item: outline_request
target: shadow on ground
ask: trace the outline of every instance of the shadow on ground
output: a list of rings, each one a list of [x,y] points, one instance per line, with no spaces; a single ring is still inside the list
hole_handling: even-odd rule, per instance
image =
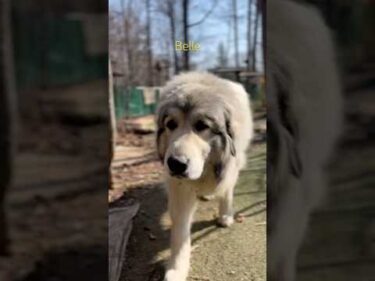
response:
[[[189,280],[210,280],[214,281],[241,280],[265,280],[265,257],[266,241],[265,226],[266,194],[264,178],[265,172],[265,143],[254,146],[249,155],[249,169],[242,173],[235,192],[235,209],[237,213],[242,215],[244,219],[243,223],[235,223],[232,227],[227,229],[218,227],[216,221],[218,204],[215,200],[207,202],[200,202],[192,229],[192,238],[193,244],[191,270]],[[165,263],[169,255],[170,222],[167,214],[167,194],[162,185],[154,185],[145,187],[131,189],[124,196],[128,198],[134,198],[140,202],[140,209],[134,220],[133,230],[129,240],[121,281],[156,281],[163,280]]]

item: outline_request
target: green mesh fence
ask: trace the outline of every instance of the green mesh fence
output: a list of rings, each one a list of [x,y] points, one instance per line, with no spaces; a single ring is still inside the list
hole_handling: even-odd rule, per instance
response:
[[[88,56],[85,51],[85,46],[82,21],[64,18],[40,17],[33,15],[14,12],[13,17],[13,38],[15,49],[15,53],[16,75],[19,88],[55,86],[77,83],[88,81],[95,79],[107,77],[107,55],[93,56]]]
[[[116,86],[114,88],[115,108],[116,118],[119,119],[125,117],[138,117],[153,114],[155,113],[160,93],[158,88],[152,88],[154,102],[148,104],[145,99],[144,90],[141,88],[135,88],[135,87],[128,89],[124,87]]]

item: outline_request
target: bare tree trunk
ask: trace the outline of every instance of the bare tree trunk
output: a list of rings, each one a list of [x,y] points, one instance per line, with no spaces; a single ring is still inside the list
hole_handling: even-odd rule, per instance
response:
[[[183,28],[184,42],[187,43],[189,42],[189,0],[182,0],[183,10]],[[184,51],[183,54],[183,69],[187,71],[188,70],[190,69],[190,55],[189,51]]]
[[[254,71],[256,70],[256,66],[257,58],[256,60],[257,50],[257,41],[259,25],[260,13],[259,1],[256,6],[256,10],[255,12],[256,14],[254,31],[253,44],[252,62],[252,70]]]
[[[133,51],[132,49],[133,47],[130,41],[131,24],[128,19],[125,15],[124,28],[124,45],[126,49],[127,67],[127,84],[133,86],[133,70],[134,72],[133,65]],[[129,6],[127,9],[129,13]]]
[[[171,1],[168,2],[168,15],[170,23],[171,35],[171,37],[173,48],[174,66],[175,74],[178,74],[180,71],[179,65],[179,61],[176,48],[174,47],[176,40],[176,31],[175,18],[175,14],[174,1],[169,0]]]
[[[121,52],[120,56],[122,63],[122,69],[124,77],[128,75],[127,72],[126,67],[125,67],[127,63],[126,57],[126,53],[125,38],[125,22],[126,18],[125,11],[125,0],[121,0],[121,8],[122,22],[123,26],[122,27],[122,31],[120,37]],[[124,43],[123,41],[124,39]]]
[[[266,5],[265,1],[259,0],[258,0],[260,3],[260,8],[262,19],[262,37],[263,59],[263,63],[265,67],[266,57],[266,51],[265,53],[266,47]],[[264,68],[264,72],[265,74],[265,70]]]
[[[109,60],[108,64],[109,72],[109,107],[110,113],[111,129],[112,149],[113,152],[114,150],[115,145],[117,138],[117,133],[116,116],[115,111],[114,92],[113,75],[112,68],[112,64],[110,60]]]
[[[126,0],[122,0],[121,3],[121,8],[123,27],[123,31],[122,38],[123,42],[121,42],[123,47],[122,53],[123,63],[123,69],[124,75],[126,78],[126,84],[131,84],[133,79],[132,78],[132,46],[128,45],[130,44],[130,24],[127,15],[129,13],[130,5],[129,3],[126,3]]]
[[[111,163],[113,162],[115,151],[117,136],[117,130],[116,117],[115,110],[114,93],[114,89],[112,65],[110,58],[108,61],[108,68],[109,84],[108,82],[109,90],[109,105],[109,109],[110,117],[109,115],[110,123],[110,155],[109,153]],[[109,168],[109,180],[110,184],[109,188],[112,188],[113,184],[113,179],[112,166],[110,163]]]
[[[251,29],[252,25],[251,22],[252,8],[253,4],[253,0],[248,0],[248,6],[247,25],[247,67],[249,71],[251,68],[251,53],[252,49],[251,34]]]
[[[235,53],[235,66],[238,67],[239,67],[239,57],[238,40],[238,30],[237,13],[237,0],[232,0],[233,17],[234,27],[234,35]]]
[[[130,30],[131,26],[130,25],[129,20],[126,15],[126,13],[130,13],[129,11],[130,7],[130,3],[127,3],[127,5],[125,8],[125,0],[122,0],[122,6],[123,24],[124,32],[123,37],[124,55],[123,53],[124,60],[123,65],[124,73],[124,77],[126,77],[125,86],[124,100],[125,106],[125,118],[129,117],[129,109],[130,91],[132,85],[133,87],[133,60],[132,47],[134,47],[130,45]],[[128,128],[125,126],[125,131]]]
[[[176,48],[175,49],[176,37],[176,21],[175,10],[176,0],[160,0],[159,4],[160,8],[160,10],[168,19],[170,30],[170,42],[169,46],[172,46],[172,51],[168,47],[168,57],[170,57],[171,53],[172,52],[173,52],[173,60],[174,74],[178,74],[180,70],[179,59]]]
[[[147,23],[147,42],[148,70],[148,86],[153,86],[154,83],[153,78],[153,65],[152,60],[153,62],[152,49],[151,29],[151,25],[150,6],[150,0],[146,0]]]
[[[15,145],[16,115],[16,94],[15,87],[14,66],[12,49],[11,22],[11,9],[9,0],[1,0],[0,3],[0,85],[0,256],[8,254],[8,233],[5,212],[4,202],[7,188],[11,183],[11,178]]]

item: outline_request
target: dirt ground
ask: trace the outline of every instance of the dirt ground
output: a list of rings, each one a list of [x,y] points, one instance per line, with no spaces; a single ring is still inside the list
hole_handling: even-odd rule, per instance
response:
[[[249,151],[247,168],[242,172],[235,191],[235,209],[237,213],[236,223],[230,228],[221,228],[216,225],[217,210],[218,204],[215,200],[207,202],[200,202],[192,229],[193,247],[192,259],[189,280],[215,281],[240,280],[259,281],[266,280],[266,185],[265,181],[266,157],[266,145],[262,136],[257,134],[257,141]],[[139,155],[137,164],[128,165],[126,160],[117,160],[117,165],[113,167],[116,190],[111,191],[110,200],[114,200],[122,195],[122,191],[126,189],[124,198],[136,198],[141,204],[139,212],[134,221],[133,229],[127,249],[127,254],[121,281],[162,280],[164,272],[164,265],[169,255],[169,239],[170,223],[167,212],[167,200],[165,190],[162,184],[162,169],[156,157],[148,159],[145,163]],[[137,146],[146,151],[148,147],[153,147],[153,135],[136,136],[127,137],[129,140],[118,143],[118,145],[133,145],[135,152]],[[264,127],[264,119],[259,126]],[[132,177],[132,169],[137,173]],[[126,185],[119,185],[126,180]],[[116,149],[121,152],[121,148]]]

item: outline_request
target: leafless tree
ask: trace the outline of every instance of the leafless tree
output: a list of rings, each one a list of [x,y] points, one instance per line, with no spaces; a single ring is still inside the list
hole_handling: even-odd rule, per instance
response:
[[[251,36],[252,26],[251,22],[252,12],[253,0],[248,0],[247,20],[247,66],[249,71],[251,68],[252,50],[252,44],[251,40],[252,40]]]
[[[213,3],[211,8],[205,13],[201,19],[194,23],[190,23],[189,21],[189,17],[190,7],[189,8],[190,1],[188,0],[182,0],[182,9],[183,17],[182,15],[183,33],[184,42],[189,43],[190,38],[189,31],[191,27],[197,26],[203,23],[211,14],[214,10],[216,6],[218,1],[216,0]],[[183,52],[183,69],[186,70],[190,70],[191,67],[190,62],[190,52]]]
[[[237,0],[232,0],[232,7],[234,27],[234,36],[235,54],[235,66],[238,67],[239,67],[239,56],[238,37],[238,31],[237,12]]]
[[[183,18],[182,16],[183,24],[183,34],[184,42],[187,43],[189,42],[189,0],[182,0],[182,6]],[[186,51],[184,52],[183,53],[183,69],[185,70],[189,70],[190,68],[190,52]]]
[[[171,0],[170,1],[170,3],[168,7],[168,10],[170,22],[171,32],[172,44],[173,46],[176,41],[176,25],[175,14],[175,10],[173,2],[175,1]],[[173,48],[174,57],[175,71],[176,74],[179,73],[180,69],[179,64],[177,52],[176,48]]]
[[[223,43],[221,42],[218,47],[218,67],[226,67],[228,64],[228,60],[225,48]]]
[[[121,0],[121,11],[116,13],[112,12],[113,16],[110,16],[110,25],[121,25],[117,30],[111,26],[110,34],[115,38],[110,41],[110,48],[116,45],[117,51],[110,51],[114,64],[114,69],[118,69],[119,65],[123,65],[124,83],[126,85],[146,84],[151,85],[162,81],[161,77],[165,77],[168,72],[164,69],[172,65],[175,74],[179,73],[181,69],[188,70],[192,68],[191,53],[187,52],[181,52],[181,55],[174,47],[176,40],[182,40],[188,43],[191,38],[191,29],[204,23],[207,18],[212,14],[219,0],[211,0],[212,5],[206,11],[202,11],[202,17],[193,22],[189,22],[189,15],[196,6],[189,6],[191,1],[187,0],[161,0],[154,2],[150,0],[146,0],[139,2],[128,0]],[[153,38],[151,34],[156,26],[161,29],[159,37]],[[162,33],[164,38],[159,38]],[[158,45],[152,46],[157,41]],[[167,25],[167,30],[163,27]],[[119,64],[119,58],[122,58]],[[169,62],[173,60],[172,64]]]
[[[132,16],[134,13],[130,0],[126,4],[124,0],[122,0],[122,4],[123,26],[123,40],[124,53],[126,53],[126,60],[123,66],[127,70],[123,72],[126,75],[127,79],[126,79],[129,86],[132,86],[134,83],[133,75],[134,67],[134,62],[133,64],[134,58],[133,54],[134,48],[133,43],[131,40],[132,25],[135,23],[132,20]]]
[[[121,0],[121,11],[110,11],[110,55],[115,67],[114,72],[119,71],[119,66],[121,66],[121,71],[124,76],[124,85],[129,86],[152,84],[152,78],[148,77],[152,70],[152,51],[151,28],[148,33],[147,22],[148,24],[147,13],[144,13],[145,9],[144,3],[128,0]]]
[[[119,19],[119,17],[122,21],[122,16],[120,17],[113,11],[109,11],[109,57],[111,61],[116,67],[111,68],[114,72],[118,72],[119,71],[118,66],[119,64],[123,64],[119,62],[125,62],[124,54],[124,48],[122,45],[122,23]]]
[[[265,62],[265,51],[266,33],[266,2],[261,0],[258,0],[260,4],[259,3],[261,15],[262,21],[262,47],[263,53],[262,51],[263,57],[263,62]]]
[[[174,69],[174,73],[177,74],[180,72],[180,67],[178,54],[176,49],[174,45],[176,41],[177,33],[177,24],[176,9],[177,1],[175,0],[161,0],[158,5],[158,11],[160,12],[167,17],[169,23],[170,33],[170,42],[173,46],[173,55]]]
[[[190,28],[195,27],[193,26],[197,26],[203,23],[204,23],[204,22],[213,12],[217,5],[218,1],[219,0],[214,0],[212,5],[210,9],[207,11],[206,12],[202,17],[202,18],[197,21],[193,23],[189,23],[188,26]]]
[[[148,85],[151,86],[153,85],[153,63],[152,48],[151,29],[151,9],[150,0],[146,0],[147,24],[146,22],[147,35],[146,46],[147,44],[147,49],[148,69]]]
[[[113,78],[112,63],[110,59],[109,59],[108,63],[109,81],[108,85],[109,87],[109,103],[110,117],[111,131],[112,141],[111,139],[112,147],[112,153],[114,150],[115,144],[117,137],[117,132],[116,117],[115,112],[114,93],[114,87]]]
[[[153,24],[159,24],[155,18],[159,15],[154,13],[160,11],[159,2],[153,2],[150,0],[139,1],[127,0],[121,0],[119,10],[113,7],[110,11],[109,23],[110,35],[110,57],[113,63],[113,70],[116,75],[115,84],[118,85],[122,79],[122,85],[128,87],[143,85],[153,86],[155,82],[161,80],[156,78],[168,71],[163,68],[169,64],[170,57],[168,58],[169,51],[167,48],[158,53],[155,47],[155,42],[165,42],[165,40],[152,36],[153,28]],[[173,2],[175,1],[164,1],[162,9],[164,14],[169,13],[167,2]],[[163,65],[162,70],[156,70],[156,65]],[[166,33],[163,29],[158,35]],[[119,78],[118,74],[122,74],[122,78]],[[164,61],[161,64],[157,62]]]
[[[257,1],[256,6],[255,16],[254,31],[253,43],[252,56],[252,70],[254,71],[256,70],[257,56],[257,43],[259,27],[260,15],[260,2],[262,1]]]

